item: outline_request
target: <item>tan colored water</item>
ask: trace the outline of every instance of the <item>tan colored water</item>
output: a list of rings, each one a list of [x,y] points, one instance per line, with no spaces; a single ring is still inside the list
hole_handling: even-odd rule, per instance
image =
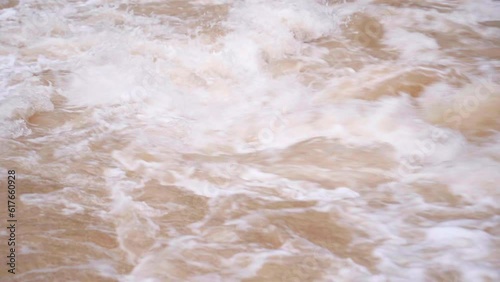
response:
[[[499,281],[500,262],[500,188],[500,91],[499,84],[500,56],[499,3],[494,1],[363,1],[263,0],[235,1],[8,1],[0,1],[0,165],[3,175],[15,168],[17,176],[17,270],[12,276],[3,262],[0,281],[437,281]],[[2,258],[7,250],[7,231],[0,232]],[[6,208],[2,205],[0,222],[7,222]],[[8,197],[2,181],[1,202]]]

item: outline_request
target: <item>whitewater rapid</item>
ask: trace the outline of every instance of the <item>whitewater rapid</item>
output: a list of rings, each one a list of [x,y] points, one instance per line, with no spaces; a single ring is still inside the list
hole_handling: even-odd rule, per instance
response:
[[[500,255],[500,133],[500,2],[491,0],[419,1],[367,0],[346,1],[320,0],[210,0],[122,1],[0,0],[0,169],[2,187],[8,170],[16,170],[18,227],[17,275],[0,270],[1,281],[283,281],[500,281]],[[10,234],[2,227],[0,238],[3,243]],[[0,201],[7,198],[7,190],[2,188]],[[8,219],[2,204],[1,221]]]

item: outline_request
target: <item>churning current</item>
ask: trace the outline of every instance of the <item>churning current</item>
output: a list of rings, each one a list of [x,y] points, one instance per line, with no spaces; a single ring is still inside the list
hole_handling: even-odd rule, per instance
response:
[[[500,281],[500,2],[491,0],[169,0],[161,1],[139,0],[0,0],[0,202],[7,203],[7,171],[16,172],[16,274],[8,273],[9,236],[7,206],[0,206],[1,281],[236,282],[307,282],[311,281],[356,282]]]

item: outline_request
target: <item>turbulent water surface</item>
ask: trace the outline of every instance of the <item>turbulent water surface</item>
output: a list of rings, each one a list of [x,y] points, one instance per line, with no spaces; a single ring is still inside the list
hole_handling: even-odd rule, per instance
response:
[[[0,0],[0,131],[1,203],[7,202],[6,171],[16,169],[17,183],[16,275],[7,272],[7,208],[1,204],[1,281],[283,281],[500,281],[500,2],[489,0],[207,0],[123,1]]]

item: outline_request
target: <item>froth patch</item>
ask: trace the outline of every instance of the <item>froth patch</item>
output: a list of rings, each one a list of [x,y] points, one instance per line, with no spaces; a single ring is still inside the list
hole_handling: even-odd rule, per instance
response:
[[[75,106],[89,106],[108,105],[123,102],[125,98],[134,95],[134,91],[133,75],[127,70],[114,65],[106,65],[102,66],[88,66],[73,73],[69,82],[68,89],[60,93],[67,98],[70,105]]]
[[[439,45],[434,38],[429,37],[422,33],[409,31],[401,28],[393,28],[386,31],[383,42],[387,45],[399,50],[403,59],[411,60],[430,61],[435,60],[439,58],[439,53],[435,51],[439,50]]]
[[[292,1],[292,3],[276,1],[253,1],[238,5],[230,11],[229,19],[227,25],[236,33],[247,36],[257,41],[265,53],[272,58],[279,58],[288,53],[294,53],[300,48],[302,43],[317,39],[331,33],[336,27],[335,17],[332,17],[332,9],[310,1]]]

